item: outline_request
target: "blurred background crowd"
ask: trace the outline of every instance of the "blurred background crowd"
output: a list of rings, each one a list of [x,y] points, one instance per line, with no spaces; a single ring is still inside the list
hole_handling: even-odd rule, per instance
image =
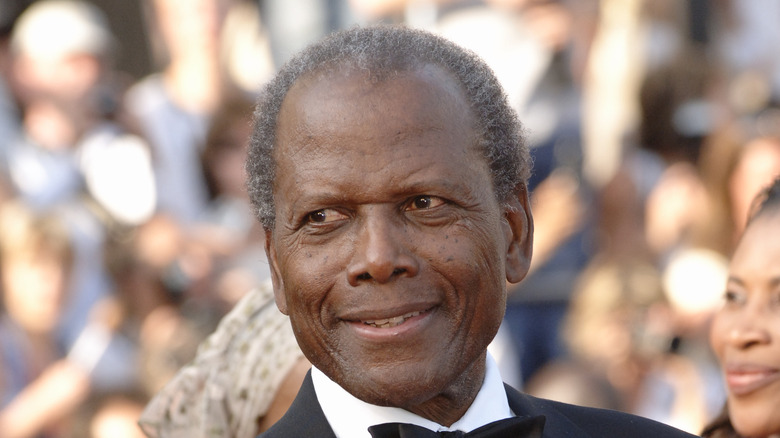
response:
[[[727,258],[743,226],[753,195],[780,171],[780,0],[107,0],[0,0],[0,437],[142,437],[133,425],[148,400],[195,355],[197,347],[246,292],[269,279],[262,234],[245,197],[243,164],[254,95],[280,64],[308,43],[338,29],[369,22],[403,23],[437,32],[480,54],[494,69],[524,123],[535,164],[531,185],[535,233],[533,270],[522,284],[512,287],[505,323],[493,347],[507,381],[538,396],[641,414],[695,433],[723,407],[724,389],[707,342],[709,320],[723,293]]]

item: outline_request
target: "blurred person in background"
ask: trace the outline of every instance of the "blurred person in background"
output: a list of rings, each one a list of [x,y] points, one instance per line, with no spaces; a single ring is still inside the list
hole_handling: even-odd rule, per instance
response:
[[[41,436],[57,436],[58,428],[79,403],[85,399],[89,390],[89,375],[94,357],[66,357],[67,349],[56,340],[55,332],[70,294],[68,287],[74,261],[74,249],[65,225],[54,216],[36,213],[17,201],[9,201],[0,208],[0,277],[2,281],[2,311],[0,317],[0,429],[4,438],[29,438]]]
[[[120,122],[118,102],[121,91],[112,80],[112,58],[115,48],[113,38],[101,11],[86,2],[71,0],[45,0],[36,2],[21,15],[13,30],[11,42],[13,90],[21,106],[23,126],[22,136],[9,145],[3,171],[11,183],[12,193],[36,209],[55,211],[67,222],[76,252],[73,275],[73,296],[59,334],[68,342],[74,342],[85,325],[91,308],[108,291],[108,280],[100,263],[103,240],[107,229],[141,223],[150,216],[155,206],[155,192],[149,147],[139,137],[129,134]]]
[[[585,382],[598,383],[608,396],[602,397],[602,403],[617,402],[620,409],[659,420],[695,432],[718,409],[723,397],[717,377],[715,362],[707,346],[707,329],[725,273],[725,254],[722,243],[703,240],[699,229],[709,221],[721,219],[710,206],[708,181],[703,177],[701,157],[709,137],[722,120],[717,96],[720,70],[709,67],[717,61],[708,54],[708,15],[702,11],[703,2],[635,2],[601,1],[599,31],[631,24],[620,19],[636,20],[635,29],[624,29],[622,40],[595,38],[601,50],[611,51],[612,58],[597,54],[588,59],[590,81],[584,86],[593,87],[592,76],[613,77],[613,81],[604,83],[597,106],[585,106],[591,117],[596,110],[616,126],[629,121],[619,132],[620,158],[614,174],[609,172],[609,128],[588,140],[599,148],[586,150],[585,161],[600,163],[598,179],[588,172],[586,180],[595,182],[594,212],[597,222],[596,232],[590,235],[594,253],[583,276],[578,276],[573,307],[568,310],[566,336],[568,344],[573,366],[556,370],[559,378],[573,368],[575,376],[582,359],[597,371],[584,375]],[[617,91],[629,91],[618,115],[609,101]],[[636,89],[628,88],[609,74],[618,73],[629,76],[633,70],[642,73],[636,77],[619,77],[620,81],[636,81]],[[637,32],[639,45],[630,45],[632,32]],[[608,294],[594,298],[600,288],[613,290]],[[638,109],[636,120],[626,116]],[[604,330],[585,330],[591,324]]]
[[[234,0],[149,0],[144,3],[152,42],[158,54],[158,61],[162,66],[160,71],[144,78],[129,89],[125,97],[126,109],[152,147],[157,191],[157,211],[169,215],[185,226],[191,223],[204,211],[208,196],[199,160],[210,121],[225,95],[227,85],[225,73],[220,64],[220,39],[228,7]]]
[[[708,380],[703,376],[700,365],[679,351],[675,311],[664,293],[660,271],[651,262],[634,259],[609,259],[601,257],[589,265],[578,280],[570,308],[563,325],[563,337],[568,346],[569,355],[546,366],[528,382],[527,391],[534,395],[567,402],[620,410],[652,418],[693,433],[697,433],[717,408],[710,410]]]
[[[641,113],[637,159],[645,161],[647,167],[636,171],[645,179],[635,178],[636,186],[644,192],[640,224],[644,239],[640,242],[633,241],[641,250],[636,252],[654,265],[658,272],[664,304],[662,317],[644,324],[664,328],[660,338],[664,345],[644,387],[644,399],[636,405],[637,413],[671,423],[695,433],[716,412],[724,396],[717,374],[717,364],[708,346],[707,335],[713,313],[717,307],[721,288],[726,276],[727,250],[724,234],[706,233],[711,224],[722,222],[721,213],[713,202],[714,182],[708,175],[710,149],[718,125],[725,120],[715,96],[719,84],[717,71],[706,68],[710,58],[692,35],[668,61],[649,71],[643,82],[640,95]],[[685,402],[669,410],[664,399]]]
[[[713,133],[707,141],[703,149],[699,167],[706,194],[705,205],[708,216],[696,221],[693,240],[702,246],[707,247],[725,256],[731,256],[744,229],[752,201],[758,193],[780,173],[780,138],[776,128],[778,121],[778,111],[774,104],[769,103],[755,114],[742,115],[726,122]]]
[[[202,172],[200,162],[212,118],[230,101],[256,93],[278,64],[298,48],[332,31],[353,23],[346,0],[313,1],[309,0],[265,0],[254,2],[250,0],[147,0],[143,2],[158,71],[138,81],[126,94],[125,105],[140,131],[152,145],[158,193],[157,209],[188,226],[197,221],[209,207],[210,188]]]
[[[724,107],[720,111],[727,114],[727,119],[720,122],[717,139],[721,144],[713,146],[709,165],[716,170],[711,177],[711,186],[717,187],[716,201],[726,223],[719,234],[727,237],[726,255],[732,253],[743,231],[751,203],[759,191],[771,182],[780,169],[780,133],[777,128],[780,118],[778,108],[780,100],[780,59],[776,50],[780,35],[772,17],[780,12],[780,0],[768,0],[760,4],[730,0],[712,8],[712,46],[721,61],[718,65],[722,77],[717,95]]]
[[[731,259],[723,307],[717,312],[712,327],[710,341],[723,369],[723,376],[728,388],[727,406],[722,415],[705,428],[703,436],[710,438],[748,437],[765,438],[780,435],[780,415],[777,408],[780,401],[780,306],[780,237],[777,231],[780,226],[780,177],[755,198],[744,232]]]
[[[102,304],[113,313],[115,320],[114,334],[129,347],[123,352],[124,361],[134,366],[135,374],[126,378],[135,386],[142,389],[151,398],[180,368],[194,357],[197,345],[215,326],[219,315],[217,309],[211,309],[193,299],[193,290],[209,287],[208,276],[194,273],[207,271],[209,261],[198,252],[190,253],[190,245],[177,221],[163,215],[155,215],[149,221],[123,233],[115,233],[106,242],[104,263],[114,286],[109,296]],[[190,270],[190,275],[184,275],[182,269]]]
[[[230,253],[247,244],[246,240],[255,222],[246,190],[244,164],[246,157],[248,141],[251,130],[251,118],[254,107],[253,101],[246,99],[233,99],[220,106],[210,124],[201,158],[201,164],[208,189],[209,203],[197,220],[203,227],[201,235],[214,235],[216,242],[214,243],[215,251],[221,253]]]
[[[278,67],[288,60],[292,55],[309,44],[334,31],[349,27],[368,17],[359,16],[354,6],[363,0],[256,0],[259,6],[259,10],[263,25],[267,32],[270,43],[273,64]],[[372,0],[368,3],[383,3],[383,1]]]
[[[79,407],[72,417],[63,438],[145,438],[137,422],[144,405],[148,399],[145,394],[131,390],[92,393]]]
[[[72,197],[82,189],[77,162],[72,151],[79,138],[93,121],[97,110],[92,88],[99,80],[103,55],[108,52],[109,37],[91,15],[95,11],[85,4],[83,8],[75,4],[41,3],[21,16],[15,25],[11,40],[12,62],[11,66],[13,91],[20,104],[23,117],[24,136],[10,143],[7,153],[5,173],[12,182],[14,190],[35,206],[47,207]],[[63,27],[58,31],[50,26],[59,23]]]
[[[624,368],[622,372],[609,371],[610,378],[623,395],[623,409],[695,432],[718,410],[723,397],[715,360],[708,347],[707,331],[725,275],[726,255],[722,233],[703,233],[705,224],[722,223],[722,211],[714,209],[710,197],[715,188],[706,170],[710,138],[723,118],[721,102],[716,100],[721,72],[709,66],[718,61],[707,51],[706,17],[701,14],[700,2],[645,2],[641,17],[645,34],[642,56],[645,71],[638,83],[635,105],[638,110],[636,125],[623,134],[621,159],[613,176],[601,186],[597,197],[599,218],[596,264],[592,269],[605,268],[612,273],[612,282],[627,290],[652,290],[653,294],[641,296],[628,293],[623,302],[631,318],[619,320],[625,333],[614,352],[612,369]],[[575,327],[567,336],[578,338],[580,347],[587,341],[584,333],[578,334]],[[578,320],[589,318],[582,310],[572,309]]]
[[[766,128],[772,125],[771,91],[752,73],[747,81],[734,66],[705,48],[719,45],[722,35],[714,31],[721,24],[714,18],[735,5],[732,1],[720,4],[689,2],[686,20],[690,20],[676,34],[665,25],[666,38],[658,31],[655,36],[659,49],[647,68],[640,94],[641,115],[636,148],[630,147],[624,151],[624,161],[616,176],[601,192],[602,247],[618,261],[631,258],[646,262],[658,270],[665,309],[660,320],[636,323],[636,331],[646,331],[662,322],[663,356],[679,363],[688,362],[688,366],[669,368],[667,382],[657,381],[643,405],[632,407],[638,413],[696,431],[696,423],[713,416],[725,396],[723,386],[714,371],[716,363],[705,342],[727,272],[727,258],[731,253],[745,215],[744,199],[752,199],[758,187],[767,184],[776,173],[771,145],[773,136]],[[685,424],[675,423],[682,417],[663,419],[665,400],[675,393],[674,400],[689,400],[684,412],[689,421]],[[693,382],[701,391],[698,403],[667,383]],[[761,163],[747,172],[742,171],[742,156],[751,157],[755,143],[762,159],[749,161]],[[750,21],[739,21],[740,27],[750,27]],[[740,54],[753,52],[753,46]]]
[[[23,13],[15,25],[11,41],[13,90],[21,105],[25,138],[13,144],[8,153],[6,170],[16,192],[31,204],[41,208],[56,205],[86,195],[111,219],[123,223],[137,223],[148,217],[154,204],[154,189],[150,171],[150,156],[147,147],[139,138],[127,134],[116,121],[121,90],[112,83],[111,64],[115,46],[112,34],[101,11],[87,2],[72,0],[47,0],[37,2]]]
[[[224,309],[224,314],[237,303],[243,295],[253,288],[269,279],[270,275],[263,246],[264,236],[254,217],[246,190],[244,164],[246,159],[248,138],[251,131],[251,117],[254,105],[252,100],[236,97],[223,103],[211,122],[201,160],[204,176],[208,187],[209,201],[205,209],[191,229],[193,237],[203,245],[214,261],[211,294],[212,306]]]
[[[11,70],[10,39],[13,27],[20,14],[31,0],[6,0],[0,9],[0,160],[4,160],[8,144],[19,136],[21,129],[21,119],[17,102],[10,89]]]
[[[83,430],[71,436],[73,438],[85,437],[90,438],[145,438],[137,423],[143,408],[146,398],[134,393],[108,393],[91,398],[86,404],[88,425],[88,433],[85,434]]]

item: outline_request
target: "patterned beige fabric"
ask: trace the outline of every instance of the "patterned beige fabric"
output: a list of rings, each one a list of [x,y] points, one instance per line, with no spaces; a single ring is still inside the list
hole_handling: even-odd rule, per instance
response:
[[[265,414],[280,384],[293,365],[302,355],[294,337],[288,318],[276,308],[272,288],[269,282],[247,294],[220,323],[216,331],[200,345],[195,360],[181,370],[148,404],[139,422],[145,433],[152,438],[254,438],[257,434],[257,419]]]

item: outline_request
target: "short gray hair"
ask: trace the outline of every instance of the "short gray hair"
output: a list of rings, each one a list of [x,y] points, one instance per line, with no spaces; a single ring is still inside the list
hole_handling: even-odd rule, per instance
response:
[[[519,190],[523,189],[530,174],[531,163],[522,127],[501,86],[490,68],[476,55],[443,38],[427,32],[400,26],[381,25],[354,28],[335,33],[303,50],[284,65],[277,74],[261,91],[254,115],[254,127],[250,142],[246,169],[248,177],[248,193],[258,218],[265,229],[272,229],[275,221],[273,190],[275,163],[273,155],[278,116],[285,97],[295,82],[306,74],[344,67],[367,69],[380,80],[395,72],[412,70],[425,65],[435,65],[450,73],[461,85],[476,120],[479,142],[492,173],[495,195],[500,202],[506,201]]]

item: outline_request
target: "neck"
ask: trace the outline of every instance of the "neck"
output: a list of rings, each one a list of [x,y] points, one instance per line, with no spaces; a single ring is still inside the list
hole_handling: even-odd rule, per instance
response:
[[[443,391],[434,397],[419,404],[410,406],[404,406],[403,408],[417,415],[448,427],[460,419],[466,412],[474,401],[482,386],[486,375],[486,351],[477,359],[453,382]]]

